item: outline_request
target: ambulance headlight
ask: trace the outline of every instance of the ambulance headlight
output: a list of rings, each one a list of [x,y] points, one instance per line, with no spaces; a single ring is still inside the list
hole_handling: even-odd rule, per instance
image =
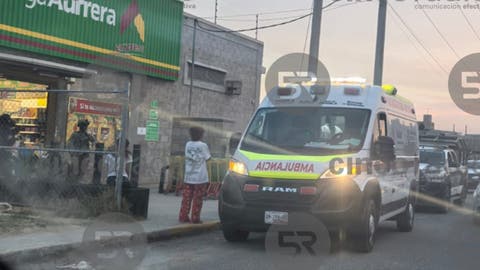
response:
[[[247,176],[248,174],[247,166],[242,162],[234,160],[230,160],[229,163],[229,171],[234,173]]]

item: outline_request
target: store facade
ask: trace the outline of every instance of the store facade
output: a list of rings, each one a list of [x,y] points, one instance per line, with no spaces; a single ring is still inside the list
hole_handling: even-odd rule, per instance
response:
[[[131,143],[141,146],[140,185],[155,185],[159,182],[161,168],[168,165],[170,155],[183,147],[178,134],[179,118],[205,119],[205,123],[214,123],[216,130],[207,131],[207,140],[212,146],[223,145],[229,133],[242,130],[258,104],[262,71],[263,43],[238,33],[214,32],[194,28],[193,21],[197,20],[205,28],[220,30],[227,29],[184,13],[182,1],[172,0],[155,1],[143,0],[74,0],[70,1],[7,0],[0,2],[0,80],[32,83],[50,89],[64,89],[87,92],[50,93],[46,99],[45,110],[44,138],[36,141],[43,146],[65,146],[79,119],[88,119],[91,123],[88,132],[107,147],[113,144],[121,126],[121,106],[126,100],[129,105],[129,116],[127,136]],[[192,60],[193,34],[196,30],[196,53],[194,83],[190,83]],[[129,97],[122,94],[92,93],[99,90],[110,91],[129,90]],[[229,85],[240,85],[235,93],[231,93]],[[218,156],[226,151],[218,147]]]
[[[17,122],[21,144],[29,144],[39,146],[65,145],[70,135],[75,131],[78,120],[87,119],[91,123],[89,130],[99,142],[104,143],[107,147],[112,146],[121,126],[121,103],[128,97],[127,93],[114,95],[79,93],[73,94],[61,91],[52,93],[24,92],[28,90],[56,89],[54,90],[107,91],[130,90],[130,78],[123,79],[126,75],[133,74],[148,76],[171,83],[178,79],[183,13],[183,4],[176,0],[155,1],[141,0],[122,0],[118,1],[96,0],[65,0],[60,1],[50,0],[6,0],[0,2],[0,90],[21,90],[21,92],[1,92],[0,101],[0,114],[7,113]],[[114,79],[115,84],[106,86],[99,82],[95,88],[85,89],[78,85],[82,79],[89,78],[95,80],[99,69],[111,71],[114,76],[123,77]]]

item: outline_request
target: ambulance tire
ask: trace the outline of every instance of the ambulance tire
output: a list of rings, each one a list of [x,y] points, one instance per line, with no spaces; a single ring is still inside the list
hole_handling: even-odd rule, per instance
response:
[[[451,189],[450,185],[446,185],[443,192],[443,197],[441,202],[437,207],[438,212],[442,214],[447,214],[449,211],[450,206],[451,202]]]
[[[364,205],[358,226],[359,230],[352,235],[353,246],[355,250],[359,252],[368,253],[372,251],[375,243],[375,239],[379,216],[378,215],[378,209],[373,198],[367,198],[366,202]]]
[[[334,253],[339,251],[341,248],[341,232],[339,231],[331,231],[329,232],[330,242],[330,253]]]
[[[466,185],[463,185],[461,193],[460,198],[457,199],[453,202],[458,206],[464,206],[467,196],[468,189]]]
[[[227,240],[229,242],[243,242],[247,240],[249,236],[249,232],[236,229],[236,228],[228,226],[222,226],[223,235],[226,241]]]
[[[411,232],[413,229],[414,220],[415,216],[415,212],[413,203],[411,199],[410,198],[404,212],[397,216],[397,227],[398,231],[403,232]]]

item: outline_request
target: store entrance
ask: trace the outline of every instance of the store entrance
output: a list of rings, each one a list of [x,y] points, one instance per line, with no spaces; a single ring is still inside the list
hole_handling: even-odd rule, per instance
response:
[[[20,53],[12,50],[5,50],[5,53],[0,53],[0,113],[10,114],[17,124],[18,140],[26,145],[35,145],[41,147],[55,147],[61,142],[66,130],[66,113],[58,113],[67,111],[68,95],[64,94],[28,91],[16,92],[6,92],[1,89],[18,90],[36,90],[69,89],[68,85],[74,82],[76,78],[86,77],[97,72],[86,69],[79,63],[63,61],[62,62],[36,59],[36,55],[24,52]]]
[[[15,121],[17,132],[16,140],[18,146],[41,146],[45,145],[47,134],[47,118],[48,94],[44,92],[35,92],[35,90],[46,90],[49,86],[40,84],[11,80],[4,78],[0,78],[0,115],[7,114]],[[1,90],[14,90],[19,92],[7,91]]]

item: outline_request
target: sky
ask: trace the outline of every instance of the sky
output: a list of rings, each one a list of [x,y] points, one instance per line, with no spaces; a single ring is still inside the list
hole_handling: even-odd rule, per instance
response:
[[[450,130],[463,131],[468,125],[468,133],[480,133],[480,116],[469,114],[459,109],[451,99],[448,88],[449,72],[460,59],[470,54],[478,52],[480,47],[480,10],[476,0],[463,0],[453,1],[462,5],[471,4],[470,8],[452,9],[452,0],[418,0],[388,0],[391,6],[388,10],[387,20],[383,82],[395,85],[401,95],[414,102],[419,120],[427,113],[432,114],[437,129]],[[322,25],[320,43],[320,60],[327,68],[332,78],[353,76],[365,78],[369,82],[373,82],[373,76],[378,7],[378,1],[369,1],[341,0],[324,10],[322,18]],[[239,29],[255,27],[255,15],[237,16],[247,14],[259,14],[260,26],[281,22],[309,13],[313,0],[218,0],[218,24],[233,29]],[[274,61],[284,55],[291,53],[309,51],[309,41],[307,31],[310,19],[306,18],[291,24],[259,31],[258,39],[264,42],[264,54],[263,65],[267,70]],[[187,0],[186,12],[214,21],[215,0]],[[417,4],[430,4],[430,9],[421,9]],[[255,32],[246,32],[248,36],[255,37]],[[393,10],[397,12],[407,27],[401,21],[395,14]],[[324,6],[330,3],[330,0],[324,0]]]

